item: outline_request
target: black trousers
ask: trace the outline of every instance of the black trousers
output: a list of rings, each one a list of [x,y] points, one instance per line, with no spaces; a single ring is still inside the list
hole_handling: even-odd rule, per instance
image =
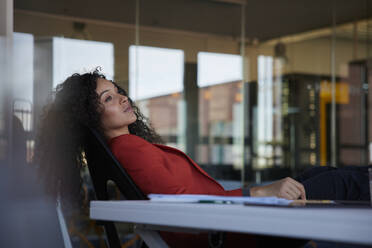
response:
[[[304,185],[306,192],[307,199],[320,199],[343,200],[357,200],[370,201],[368,169],[372,166],[351,166],[340,168],[321,166],[316,166],[306,171],[295,179]],[[258,236],[257,239],[259,248],[274,247],[303,247],[309,240],[294,239],[264,236]],[[337,245],[330,245],[333,247],[337,247]]]
[[[317,166],[306,171],[295,179],[304,185],[306,192],[307,199],[320,199],[343,200],[359,200],[368,201],[370,200],[368,168],[372,168],[372,166],[349,166],[341,168],[337,168],[325,166]]]

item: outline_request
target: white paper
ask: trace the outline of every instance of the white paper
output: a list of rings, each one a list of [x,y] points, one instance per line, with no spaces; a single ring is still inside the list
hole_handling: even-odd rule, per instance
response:
[[[293,201],[282,198],[274,197],[252,197],[244,196],[240,197],[236,196],[224,196],[208,195],[186,194],[149,194],[148,196],[151,201],[158,202],[169,202],[192,203],[214,203],[239,204],[250,203],[254,204],[275,205],[288,205]]]

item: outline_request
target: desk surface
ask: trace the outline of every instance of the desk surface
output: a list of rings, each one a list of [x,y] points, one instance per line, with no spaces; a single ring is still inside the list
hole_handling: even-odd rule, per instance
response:
[[[164,203],[145,201],[91,201],[90,214],[91,219],[105,220],[162,226],[188,228],[202,230],[213,230],[249,233],[289,237],[363,244],[372,244],[372,208],[357,209],[331,208],[294,208],[272,207],[247,206],[235,204],[211,204],[189,203]]]

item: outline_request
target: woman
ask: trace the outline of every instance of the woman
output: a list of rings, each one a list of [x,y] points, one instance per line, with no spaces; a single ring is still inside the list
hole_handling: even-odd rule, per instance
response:
[[[56,88],[55,99],[47,108],[42,119],[35,157],[42,173],[49,193],[54,196],[58,194],[65,200],[75,202],[79,198],[80,188],[80,169],[84,162],[84,155],[86,131],[87,126],[96,130],[106,139],[113,153],[132,178],[137,185],[144,193],[193,194],[271,196],[276,196],[288,199],[325,198],[334,198],[335,190],[344,192],[336,197],[351,199],[364,199],[368,194],[358,188],[364,188],[364,183],[368,184],[367,177],[360,179],[358,174],[355,181],[352,177],[351,184],[357,185],[354,191],[348,195],[347,185],[341,185],[342,191],[339,184],[328,185],[327,170],[311,171],[302,177],[302,183],[290,178],[286,178],[267,185],[229,191],[225,190],[186,155],[179,150],[162,145],[162,141],[160,137],[148,123],[146,119],[128,97],[125,91],[112,82],[107,80],[97,71],[80,75],[74,74]],[[319,191],[317,185],[325,183],[327,189]],[[336,182],[344,180],[332,170],[333,176],[338,178]],[[316,184],[311,182],[315,179]]]
[[[64,83],[57,86],[54,101],[47,106],[41,123],[36,150],[36,158],[47,185],[47,189],[51,195],[61,194],[61,198],[68,199],[78,196],[80,191],[80,169],[84,162],[84,150],[86,130],[87,126],[96,130],[106,139],[113,153],[132,177],[135,182],[144,193],[191,193],[227,195],[242,195],[244,190],[225,191],[215,180],[211,178],[198,166],[180,151],[161,145],[162,140],[151,127],[139,110],[127,96],[125,91],[112,82],[107,80],[97,71],[83,75],[75,74],[68,78]],[[245,193],[255,196],[267,196],[274,195],[290,199],[305,198],[305,191],[302,185],[293,179],[287,178],[274,183],[268,186],[252,188]],[[197,180],[201,180],[206,189],[200,188]],[[178,168],[183,170],[177,174],[177,163],[183,164]],[[179,180],[188,185],[182,186]],[[192,187],[190,180],[196,185]],[[185,180],[181,179],[186,176]]]

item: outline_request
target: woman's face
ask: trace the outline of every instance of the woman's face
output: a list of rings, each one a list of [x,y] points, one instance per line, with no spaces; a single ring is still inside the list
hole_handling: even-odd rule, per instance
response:
[[[106,137],[110,139],[116,137],[120,135],[129,133],[128,126],[129,125],[136,121],[136,116],[130,103],[127,96],[118,93],[118,89],[112,82],[105,79],[99,78],[97,81],[97,86],[96,91],[99,97],[99,100],[103,108],[101,115],[101,123]]]

